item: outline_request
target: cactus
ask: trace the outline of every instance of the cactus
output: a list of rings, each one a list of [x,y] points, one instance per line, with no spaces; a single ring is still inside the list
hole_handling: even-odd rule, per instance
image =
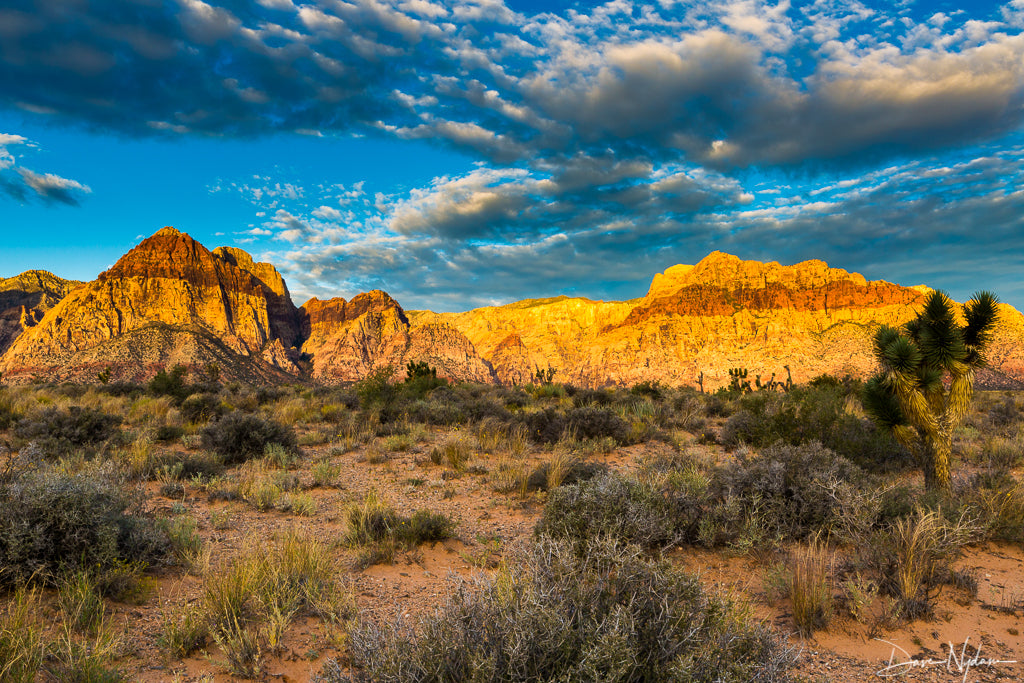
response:
[[[729,388],[730,392],[748,393],[752,390],[750,383],[747,379],[748,372],[746,368],[729,368],[730,383]]]

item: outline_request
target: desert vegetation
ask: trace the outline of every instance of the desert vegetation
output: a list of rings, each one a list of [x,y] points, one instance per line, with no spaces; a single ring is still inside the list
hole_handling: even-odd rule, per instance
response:
[[[543,375],[536,384],[516,387],[448,383],[425,364],[408,364],[404,378],[387,367],[348,387],[223,385],[210,371],[170,368],[146,384],[0,386],[0,679],[16,681],[214,680],[215,675],[262,679],[286,669],[293,680],[341,681],[790,680],[819,674],[800,656],[801,642],[841,628],[867,638],[887,635],[977,604],[1014,620],[1024,608],[1020,592],[986,593],[969,558],[991,544],[1014,557],[1024,557],[1024,421],[1019,394],[981,391],[949,434],[950,486],[934,486],[922,468],[919,448],[868,417],[864,385],[855,379],[822,376],[806,384],[741,381],[714,393],[647,383],[632,387],[577,388]],[[740,563],[758,581],[730,589],[689,568],[694,557]]]

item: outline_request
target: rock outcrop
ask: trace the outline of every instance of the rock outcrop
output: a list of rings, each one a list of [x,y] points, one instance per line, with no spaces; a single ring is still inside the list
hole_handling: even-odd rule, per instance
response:
[[[314,298],[304,304],[300,311],[302,333],[305,340],[301,351],[312,358],[312,380],[327,384],[357,381],[375,370],[389,366],[394,369],[396,378],[401,378],[408,361],[427,361],[444,378],[482,382],[495,382],[496,378],[490,366],[481,359],[468,339],[452,326],[444,323],[433,323],[412,327],[402,307],[385,292],[375,290],[355,296],[350,302],[340,297],[322,301]]]
[[[71,291],[84,283],[61,279],[47,271],[31,270],[10,278],[0,278],[0,357],[25,330],[38,324],[46,312],[52,308]]]
[[[93,281],[70,292],[35,325],[24,331],[0,359],[0,368],[11,381],[24,380],[34,376],[50,379],[78,378],[80,366],[99,349],[107,350],[100,360],[112,369],[114,377],[132,377],[142,358],[123,343],[126,335],[158,323],[176,330],[174,337],[159,337],[178,344],[182,335],[206,334],[236,356],[247,358],[255,365],[270,364],[262,355],[268,347],[297,343],[299,334],[298,317],[281,277],[271,265],[253,263],[251,257],[238,250],[210,251],[187,235],[168,226],[141,243]],[[219,355],[202,352],[208,344],[191,344],[198,355],[186,359],[189,366],[224,360]],[[282,372],[293,373],[300,369],[285,353],[270,354]],[[154,357],[173,353],[172,349],[144,354]],[[266,369],[243,374],[264,375],[275,371]]]

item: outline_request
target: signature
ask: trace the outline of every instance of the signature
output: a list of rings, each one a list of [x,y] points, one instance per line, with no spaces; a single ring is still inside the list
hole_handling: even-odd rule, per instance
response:
[[[954,648],[953,643],[949,642],[949,651],[946,659],[913,659],[909,653],[900,646],[880,638],[874,639],[892,646],[892,650],[887,665],[875,674],[880,677],[894,677],[908,674],[910,670],[927,668],[937,666],[944,666],[949,673],[963,673],[962,683],[966,683],[971,669],[979,667],[993,667],[1006,664],[1016,664],[1018,660],[999,660],[981,656],[981,646],[975,647],[973,653],[967,653],[969,642],[969,637],[964,640],[959,652]],[[898,656],[897,651],[903,655]]]

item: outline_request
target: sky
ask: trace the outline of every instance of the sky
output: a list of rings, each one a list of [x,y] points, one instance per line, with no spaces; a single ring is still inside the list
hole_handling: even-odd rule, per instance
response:
[[[383,288],[407,308],[452,311],[562,294],[615,301],[643,296],[654,274],[678,263],[695,263],[713,250],[786,265],[814,258],[873,279],[941,288],[961,302],[981,288],[1024,310],[1024,0],[962,3],[910,0],[873,2],[629,1],[560,3],[531,0],[252,0],[125,0],[6,0],[0,4],[0,277],[39,267],[67,278],[90,280],[143,238],[170,224],[209,246],[236,245],[281,269],[297,302]]]

